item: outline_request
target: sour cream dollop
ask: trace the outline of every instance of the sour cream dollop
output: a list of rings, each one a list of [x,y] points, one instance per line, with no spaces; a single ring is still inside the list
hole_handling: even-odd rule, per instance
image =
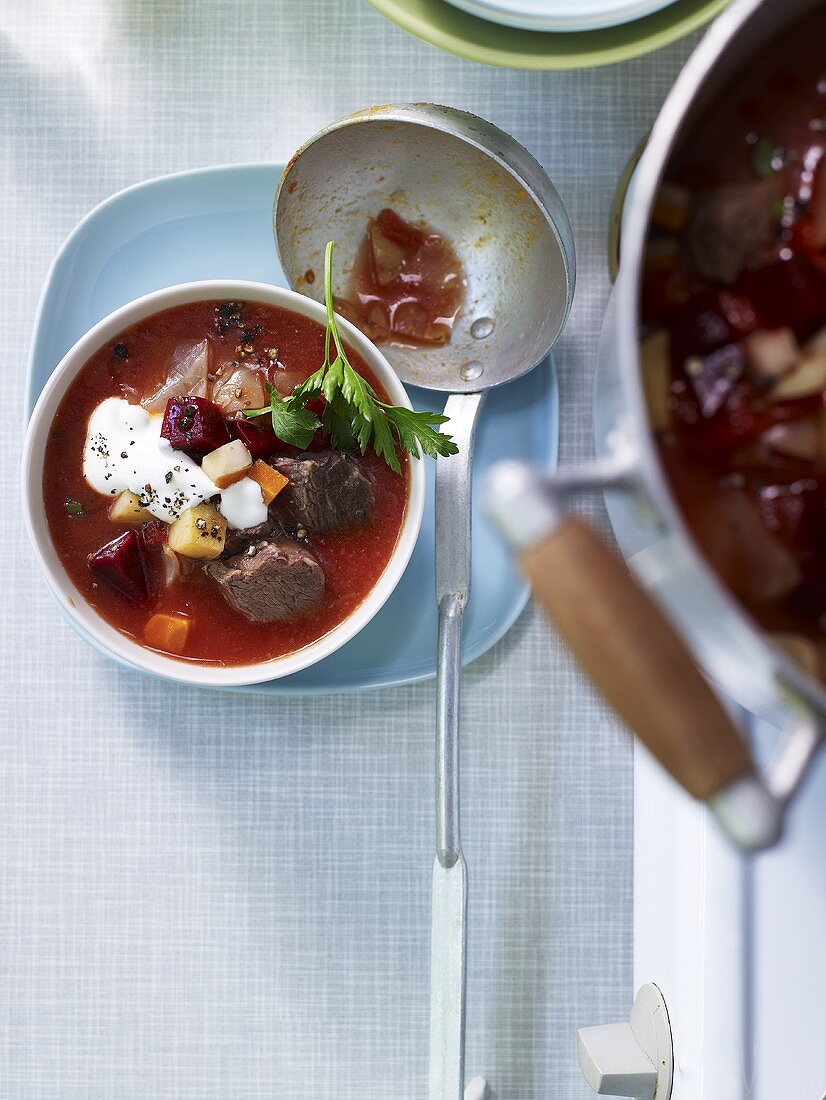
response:
[[[83,458],[84,477],[91,487],[102,494],[114,496],[125,490],[135,493],[150,513],[159,519],[172,523],[184,511],[220,494],[218,508],[232,528],[241,529],[258,525],[267,519],[267,510],[258,484],[248,477],[221,491],[202,471],[201,467],[183,452],[175,449],[161,436],[162,416],[149,414],[140,406],[114,397],[105,399],[94,410],[89,420]]]

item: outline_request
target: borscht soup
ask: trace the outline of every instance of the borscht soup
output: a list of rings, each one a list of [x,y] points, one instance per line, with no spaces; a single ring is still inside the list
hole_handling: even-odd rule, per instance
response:
[[[303,315],[259,301],[197,301],[161,311],[126,329],[91,356],[72,381],[54,416],[45,446],[43,488],[46,519],[57,556],[81,595],[107,623],[142,646],[184,661],[230,666],[264,662],[295,652],[329,633],[362,605],[392,557],[405,518],[410,478],[408,454],[399,445],[357,447],[359,423],[348,424],[346,399],[354,388],[389,415],[424,416],[397,409],[363,359],[348,345],[330,366],[331,330]],[[350,383],[343,396],[329,384],[319,393],[322,363]]]
[[[697,123],[674,155],[653,212],[642,283],[641,361],[650,416],[668,478],[694,535],[714,569],[757,621],[812,673],[823,675],[826,634],[826,60],[826,10],[808,16],[738,76]]]

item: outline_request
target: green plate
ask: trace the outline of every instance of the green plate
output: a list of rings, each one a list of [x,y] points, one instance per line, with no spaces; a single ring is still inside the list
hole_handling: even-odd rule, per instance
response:
[[[468,60],[498,66],[527,69],[572,69],[610,64],[644,54],[674,42],[706,24],[726,6],[729,0],[678,0],[664,9],[645,18],[611,28],[579,32],[547,33],[505,27],[466,13],[443,0],[367,0],[375,9],[409,33],[439,48]]]

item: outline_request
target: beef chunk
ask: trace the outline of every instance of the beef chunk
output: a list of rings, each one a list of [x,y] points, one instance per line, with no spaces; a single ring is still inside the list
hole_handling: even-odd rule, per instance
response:
[[[253,527],[241,529],[228,529],[226,534],[224,550],[221,556],[224,560],[238,555],[247,550],[250,544],[269,540],[277,529],[270,516],[264,522]]]
[[[765,180],[721,186],[699,194],[687,232],[686,242],[690,256],[698,272],[707,279],[725,284],[732,284],[746,267],[772,242],[778,222],[776,207],[779,190],[777,179],[773,177]]]
[[[270,463],[291,482],[280,495],[285,498],[294,519],[311,531],[324,531],[355,526],[368,520],[374,508],[374,496],[370,481],[362,474],[353,458],[335,451],[328,451],[302,455],[296,458],[277,457]]]
[[[307,616],[320,605],[325,589],[325,578],[321,566],[306,548],[292,543],[259,542],[250,544],[246,552],[225,560],[215,561],[206,566],[206,571],[218,584],[224,597],[230,605],[252,622],[284,622]]]

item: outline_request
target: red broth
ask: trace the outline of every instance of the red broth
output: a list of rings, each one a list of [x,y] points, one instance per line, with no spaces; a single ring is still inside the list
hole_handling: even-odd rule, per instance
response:
[[[449,342],[456,319],[464,302],[466,283],[463,267],[451,243],[426,225],[408,223],[392,210],[386,207],[370,223],[364,240],[356,256],[346,299],[336,301],[337,308],[375,342],[414,346],[444,345]]]
[[[823,386],[795,394],[787,387],[801,361],[815,358],[811,343],[826,327],[826,73],[822,45],[826,37],[826,13],[820,10],[795,27],[738,76],[694,128],[675,155],[655,212],[642,287],[643,340],[666,333],[662,381],[651,380],[656,361],[643,358],[650,393],[660,391],[652,411],[667,475],[692,530],[715,570],[765,629],[822,641],[826,627],[826,410]]]
[[[207,338],[212,346],[212,367],[237,358],[240,345],[253,348],[250,364],[258,363],[265,376],[285,393],[318,368],[323,358],[324,329],[313,320],[263,303],[245,303],[242,329],[224,326],[216,311],[219,302],[196,302],[160,312],[136,324],[98,351],[80,371],[58,407],[46,444],[43,487],[45,508],[51,536],[61,562],[80,593],[110,625],[143,646],[146,621],[157,612],[184,616],[191,622],[184,653],[168,653],[181,659],[229,666],[266,661],[296,651],[328,633],[356,610],[377,582],[396,546],[405,513],[409,482],[406,456],[401,455],[403,475],[397,475],[371,452],[357,458],[359,469],[370,479],[376,504],[369,522],[352,529],[309,534],[309,547],[326,573],[326,594],[319,610],[306,618],[282,623],[253,623],[229,606],[215,583],[195,564],[190,573],[163,589],[160,584],[160,551],[149,552],[154,594],[147,605],[137,606],[111,587],[94,581],[87,565],[87,556],[128,528],[109,519],[110,498],[94,492],[83,477],[83,451],[89,417],[99,402],[109,397],[124,397],[134,403],[156,390],[175,347]],[[389,396],[358,354],[348,348],[351,363],[387,401]],[[66,500],[78,502],[84,510],[80,515],[68,514]],[[321,450],[328,444],[318,435],[309,449]],[[285,445],[283,453],[298,453]]]

